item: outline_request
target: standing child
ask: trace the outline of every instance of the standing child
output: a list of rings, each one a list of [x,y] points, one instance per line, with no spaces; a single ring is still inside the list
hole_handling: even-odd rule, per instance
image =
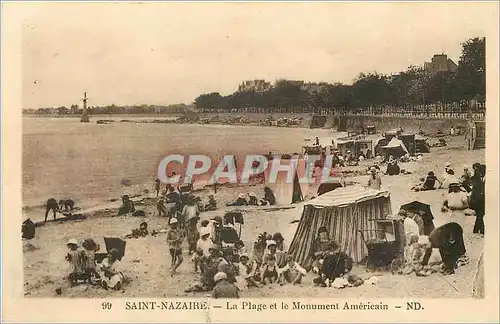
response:
[[[96,274],[95,253],[99,248],[98,244],[91,238],[87,238],[82,244],[82,245],[84,249],[84,268],[85,276],[89,283],[92,283],[92,279]]]
[[[209,229],[205,227],[201,227],[200,232],[200,237],[196,244],[195,252],[193,256],[192,260],[194,264],[194,269],[196,273],[199,270],[202,274],[204,271],[204,259],[210,257],[210,248],[214,245],[210,238],[210,234]]]
[[[167,217],[167,211],[166,207],[164,203],[164,200],[160,198],[157,203],[157,209],[159,218],[160,217]]]
[[[178,222],[176,218],[170,218],[170,228],[167,232],[167,241],[171,258],[171,277],[175,273],[177,269],[183,261],[182,253],[181,244],[184,238],[184,237],[180,229],[178,229]]]
[[[161,183],[159,179],[156,179],[155,184],[156,197],[158,197],[161,189],[160,186]]]
[[[72,265],[72,271],[68,277],[70,281],[72,286],[77,284],[79,278],[83,277],[84,272],[83,268],[85,267],[83,262],[84,258],[84,251],[80,249],[78,243],[76,239],[70,239],[67,244],[69,250],[67,254],[65,259]]]

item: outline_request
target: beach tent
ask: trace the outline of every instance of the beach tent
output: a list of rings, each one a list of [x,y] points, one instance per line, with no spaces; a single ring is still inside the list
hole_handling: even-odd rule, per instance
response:
[[[388,144],[382,147],[382,151],[385,156],[388,157],[391,155],[395,157],[396,158],[398,158],[405,155],[405,154],[409,154],[409,152],[405,145],[402,141],[395,137],[393,137]]]
[[[410,154],[410,155],[414,156],[416,152],[416,145],[415,134],[400,134],[398,137],[398,139],[402,141]]]
[[[385,137],[379,137],[374,140],[372,145],[374,148],[374,155],[381,155],[382,153],[382,147],[383,147],[389,143],[389,139],[388,141]]]
[[[420,135],[416,134],[415,137],[415,141],[416,153],[429,153],[430,151],[430,146],[428,143],[426,138]]]
[[[305,163],[303,160],[299,160],[297,168],[293,177],[293,182],[287,180],[288,174],[285,172],[278,172],[274,186],[274,191],[278,206],[279,205],[286,205],[300,202],[309,190],[309,183],[300,183],[299,178],[302,178],[305,174]],[[287,163],[291,163],[291,161],[283,161],[283,160],[279,163],[282,165],[286,165]],[[266,175],[267,179],[269,179],[269,175]],[[265,172],[269,172],[270,168]]]
[[[314,199],[304,203],[302,214],[288,252],[293,256],[295,260],[308,269],[312,262],[310,255],[313,242],[320,227],[325,226],[329,232],[330,236],[341,248],[347,254],[352,257],[354,262],[359,262],[367,256],[367,249],[358,230],[376,229],[374,219],[382,219],[391,214],[390,193],[357,185],[338,188]],[[364,232],[365,237],[373,238],[377,232]]]

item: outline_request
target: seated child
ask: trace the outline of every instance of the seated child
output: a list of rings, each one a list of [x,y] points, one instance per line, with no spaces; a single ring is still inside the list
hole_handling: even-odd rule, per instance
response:
[[[238,266],[238,274],[236,277],[236,284],[240,290],[245,290],[249,287],[261,287],[257,280],[259,280],[257,272],[257,263],[254,261],[250,261],[248,254],[245,253],[240,255]]]
[[[149,234],[148,229],[148,223],[146,222],[142,222],[139,227],[140,228],[134,229],[133,229],[131,234],[128,234],[123,237],[128,239],[133,238],[145,237]]]
[[[238,257],[242,255],[247,253],[247,250],[243,242],[244,241],[239,240],[235,242],[234,247],[234,254],[238,256]]]
[[[108,252],[108,257],[104,259],[100,266],[100,277],[102,278],[101,283],[103,288],[106,289],[120,290],[124,279],[124,276],[120,270],[119,251],[113,248]]]
[[[277,282],[279,275],[278,276],[279,269],[276,263],[276,258],[275,256],[271,254],[267,254],[265,258],[264,263],[261,270],[261,283],[265,285],[265,284],[269,283],[270,284]]]
[[[214,277],[215,286],[212,292],[212,297],[216,299],[219,298],[239,298],[238,289],[236,286],[228,281],[226,273],[222,272],[218,272]]]
[[[282,283],[300,284],[302,277],[306,275],[307,271],[303,268],[296,262],[294,260],[290,255],[286,257],[286,266],[280,269],[280,278]]]
[[[217,209],[217,202],[214,197],[214,195],[209,195],[209,199],[208,204],[205,205],[204,208],[205,211],[212,211]]]

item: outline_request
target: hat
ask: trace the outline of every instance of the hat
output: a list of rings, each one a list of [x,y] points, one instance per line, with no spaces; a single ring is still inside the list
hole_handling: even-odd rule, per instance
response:
[[[428,174],[428,176],[434,176],[434,172],[430,171]]]
[[[208,196],[209,198],[213,198],[214,196],[214,194],[209,194]]]
[[[273,245],[277,246],[277,245],[276,241],[272,240],[268,240],[266,243],[268,249],[271,245]]]
[[[211,220],[213,220],[217,222],[218,223],[222,223],[222,217],[218,216],[213,217]]]
[[[76,239],[69,239],[67,243],[67,245],[73,244],[74,245],[78,245],[78,243]]]
[[[242,193],[238,195],[238,198],[245,198],[245,194]]]
[[[347,153],[351,153],[351,151],[349,150],[347,150]]]
[[[256,197],[256,194],[254,192],[250,192],[248,195],[251,197]]]
[[[378,170],[373,166],[371,167],[370,168],[370,172],[375,172]]]
[[[240,261],[242,258],[246,258],[249,259],[249,255],[246,253],[242,253],[240,256]]]
[[[221,280],[226,279],[227,279],[227,274],[223,272],[218,272],[216,275],[215,273],[214,280],[216,283]]]
[[[318,229],[318,234],[324,232],[328,233],[328,229],[327,231],[326,227],[323,226]]]
[[[455,182],[449,184],[449,188],[456,187],[460,187],[460,184]]]
[[[174,218],[174,217],[170,219],[169,223],[170,225],[175,224],[179,223],[178,222],[177,218]]]
[[[119,255],[119,251],[115,248],[113,248],[109,250],[109,254],[113,256],[113,257],[117,257],[118,259]]]
[[[408,214],[408,212],[404,209],[400,209],[398,213],[399,216],[407,216]]]
[[[272,238],[273,240],[278,241],[284,241],[284,239],[281,233],[278,232],[274,234]]]
[[[450,162],[446,162],[445,165],[445,167],[447,167],[451,166],[451,163]]]

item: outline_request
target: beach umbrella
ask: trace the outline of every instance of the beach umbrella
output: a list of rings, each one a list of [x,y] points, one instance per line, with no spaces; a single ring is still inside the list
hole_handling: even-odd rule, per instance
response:
[[[422,211],[424,212],[423,219],[426,220],[430,221],[434,219],[434,217],[431,211],[431,209],[430,205],[418,201],[414,201],[409,203],[408,203],[401,206],[400,208],[412,213],[417,213],[418,215],[418,212]]]
[[[114,248],[118,250],[119,254],[118,261],[122,259],[125,253],[125,251],[126,241],[122,240],[121,238],[113,237],[104,237],[104,240],[107,252],[109,253],[110,250]]]

